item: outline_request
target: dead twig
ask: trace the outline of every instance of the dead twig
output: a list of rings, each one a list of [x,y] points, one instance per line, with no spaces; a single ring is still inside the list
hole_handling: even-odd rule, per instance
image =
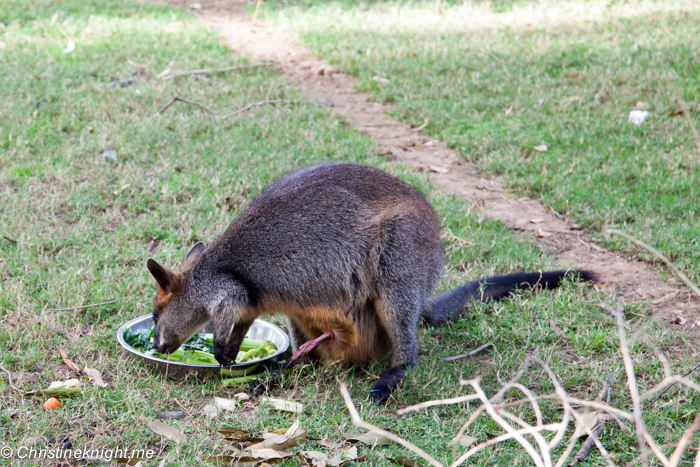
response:
[[[444,362],[454,361],[473,356],[492,346],[492,344],[491,343],[487,343],[465,354],[444,358],[440,360]]]
[[[197,106],[201,108],[206,111],[216,119],[218,120],[217,115],[207,107],[202,104],[197,102],[184,99],[176,96],[158,111],[155,115],[158,116],[173,104],[178,101],[188,104]]]
[[[163,76],[161,79],[168,80],[183,76],[196,75],[218,73],[223,73],[233,71],[237,71],[243,69],[257,67],[267,67],[272,65],[269,63],[263,63],[265,64],[243,65],[237,65],[216,69],[201,69],[179,72]]]
[[[185,99],[175,96],[157,112],[154,116],[159,116],[172,105],[177,101],[192,105],[198,106],[210,114],[215,120],[219,122],[228,118],[256,107],[270,105],[283,104],[304,105],[306,104],[319,105],[319,102],[309,101],[295,101],[283,99],[279,99],[262,101],[249,104],[237,110],[220,117],[213,112],[209,108],[198,102]]]
[[[667,387],[649,403],[653,404],[654,403],[660,398],[679,381],[675,381]],[[700,363],[698,363],[690,370],[684,374],[682,375],[682,379],[686,377],[697,370],[699,367],[700,369]],[[649,393],[649,391],[648,390],[645,394]]]
[[[572,466],[585,459],[595,443],[593,437],[589,436],[572,460],[570,464]],[[606,403],[610,405],[612,391],[617,375],[617,369],[611,377],[607,393]],[[606,422],[608,418],[604,417],[600,421],[599,425],[593,431],[598,438],[600,438]]]
[[[424,459],[431,465],[438,467],[444,467],[444,465],[440,463],[426,452],[408,441],[392,433],[366,422],[360,417],[344,382],[340,382],[340,391],[353,421],[356,426],[360,427],[379,434],[403,446],[417,454]]]
[[[2,238],[11,243],[16,244],[18,243],[18,241],[8,237],[4,235],[2,235]]]
[[[630,235],[615,229],[607,229],[607,232],[621,236],[635,243],[650,252],[654,256],[666,264],[700,299],[700,290],[696,285],[691,282],[689,278],[668,259],[664,255],[654,248]]]
[[[435,406],[446,405],[450,405],[463,402],[467,402],[473,400],[479,399],[479,395],[467,395],[453,398],[437,400],[429,401],[407,407],[403,409],[398,410],[397,414],[403,415],[409,412],[421,410],[421,409]]]
[[[649,467],[648,455],[645,443],[644,433],[647,432],[642,418],[641,405],[641,399],[639,395],[634,369],[627,341],[624,319],[622,303],[619,303],[614,313],[617,320],[620,343],[620,348],[623,358],[625,369],[628,379],[628,385],[633,405],[633,414],[636,427],[636,434],[637,440],[641,453],[641,460],[644,467]]]
[[[80,375],[82,371],[79,366],[72,361],[65,350],[61,347],[58,348],[58,349],[64,363],[78,376]]]
[[[10,387],[19,392],[24,393],[24,391],[20,389],[13,385],[11,377],[11,372],[0,365],[0,368],[8,374],[8,379]]]
[[[691,439],[700,426],[700,412],[698,412],[693,422],[690,427],[686,430],[679,441],[677,446],[673,453],[669,459],[669,467],[676,467],[680,464],[681,458]]]
[[[74,307],[52,309],[46,310],[49,312],[68,311],[72,311],[85,309],[106,305],[111,304],[116,302],[116,300],[110,300],[104,302],[93,304]]]
[[[269,105],[274,105],[282,103],[286,104],[301,105],[308,104],[315,105],[319,105],[319,102],[309,101],[295,101],[283,99],[277,99],[273,100],[267,100],[249,104],[235,111],[225,115],[219,118],[218,120],[223,120],[248,110],[255,107]]]

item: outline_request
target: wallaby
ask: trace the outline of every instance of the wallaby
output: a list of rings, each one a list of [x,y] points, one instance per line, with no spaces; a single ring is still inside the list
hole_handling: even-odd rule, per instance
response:
[[[191,247],[180,270],[168,270],[150,258],[146,265],[158,284],[153,315],[155,326],[153,348],[170,354],[207,322],[213,321],[215,358],[223,365],[233,364],[248,328],[260,315],[281,313],[287,316],[294,351],[311,350],[314,356],[360,364],[376,356],[391,354],[391,368],[383,373],[370,394],[375,402],[384,402],[403,379],[407,369],[418,362],[417,330],[421,319],[434,326],[461,313],[471,301],[502,298],[518,288],[538,286],[554,289],[564,278],[594,280],[594,274],[586,271],[564,271],[509,274],[473,281],[438,296],[432,296],[441,274],[443,253],[438,218],[420,190],[376,168],[350,163],[327,163],[289,174],[269,186],[235,218],[226,231],[208,246],[200,242]]]

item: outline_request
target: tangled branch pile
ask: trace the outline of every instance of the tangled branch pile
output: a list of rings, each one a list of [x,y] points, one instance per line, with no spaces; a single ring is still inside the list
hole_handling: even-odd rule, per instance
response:
[[[472,456],[487,447],[511,440],[517,441],[532,459],[537,467],[562,467],[570,458],[577,441],[582,434],[588,434],[588,440],[571,461],[572,465],[585,456],[594,444],[610,467],[615,465],[599,438],[602,429],[592,429],[589,422],[593,410],[602,415],[602,420],[611,419],[616,421],[623,430],[635,433],[639,449],[637,456],[629,465],[639,462],[645,467],[649,466],[651,453],[665,467],[677,467],[694,434],[700,425],[700,411],[689,428],[684,432],[671,456],[667,458],[645,427],[642,417],[642,403],[677,383],[700,392],[700,386],[684,376],[672,374],[666,362],[662,360],[666,377],[658,384],[640,395],[625,331],[623,309],[621,305],[616,309],[608,308],[617,318],[620,346],[633,408],[632,413],[610,405],[610,394],[614,379],[609,384],[607,402],[585,400],[569,396],[549,366],[536,356],[528,356],[513,379],[506,384],[492,397],[488,398],[481,387],[479,379],[461,380],[459,384],[471,386],[475,393],[455,398],[429,401],[402,409],[397,413],[402,414],[435,406],[456,404],[468,401],[480,401],[481,405],[473,412],[450,443],[456,450],[465,431],[485,412],[506,432],[502,435],[497,436],[468,449],[451,463],[450,467],[460,466]],[[353,403],[345,384],[341,383],[341,390],[355,425],[383,435],[412,451],[436,467],[446,466],[414,444],[394,434],[362,420]],[[555,388],[554,394],[536,396],[519,381],[533,364],[541,365]],[[545,424],[539,403],[543,401],[556,401],[564,413],[560,422]],[[535,415],[536,423],[532,425],[506,409],[520,407],[529,403]],[[525,398],[509,402],[500,402],[511,389],[520,391]],[[564,451],[554,460],[553,453],[565,439],[567,433],[571,433]],[[693,466],[700,467],[700,446]],[[583,413],[577,412],[572,406],[583,407]],[[549,440],[544,436],[545,431],[553,433]],[[573,433],[569,426],[573,420]]]

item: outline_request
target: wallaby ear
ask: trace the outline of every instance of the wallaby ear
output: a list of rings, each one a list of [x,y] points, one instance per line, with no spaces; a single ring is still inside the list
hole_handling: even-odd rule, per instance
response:
[[[203,242],[197,242],[190,250],[187,254],[185,258],[184,263],[185,263],[196,257],[200,254],[205,250],[206,246]]]
[[[147,267],[149,271],[153,276],[157,283],[160,288],[167,294],[171,292],[173,282],[170,273],[162,266],[150,257],[147,261]]]

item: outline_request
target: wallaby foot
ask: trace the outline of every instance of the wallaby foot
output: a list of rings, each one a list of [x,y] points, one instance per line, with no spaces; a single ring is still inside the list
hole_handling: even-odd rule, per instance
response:
[[[407,370],[407,365],[400,365],[391,368],[380,375],[380,378],[371,392],[372,401],[376,404],[385,403],[393,391],[401,382],[403,380]]]
[[[291,356],[290,363],[291,363],[296,361],[304,355],[309,353],[322,343],[335,338],[335,332],[331,330],[324,333],[320,336],[314,340],[308,341],[301,345],[297,351]]]

